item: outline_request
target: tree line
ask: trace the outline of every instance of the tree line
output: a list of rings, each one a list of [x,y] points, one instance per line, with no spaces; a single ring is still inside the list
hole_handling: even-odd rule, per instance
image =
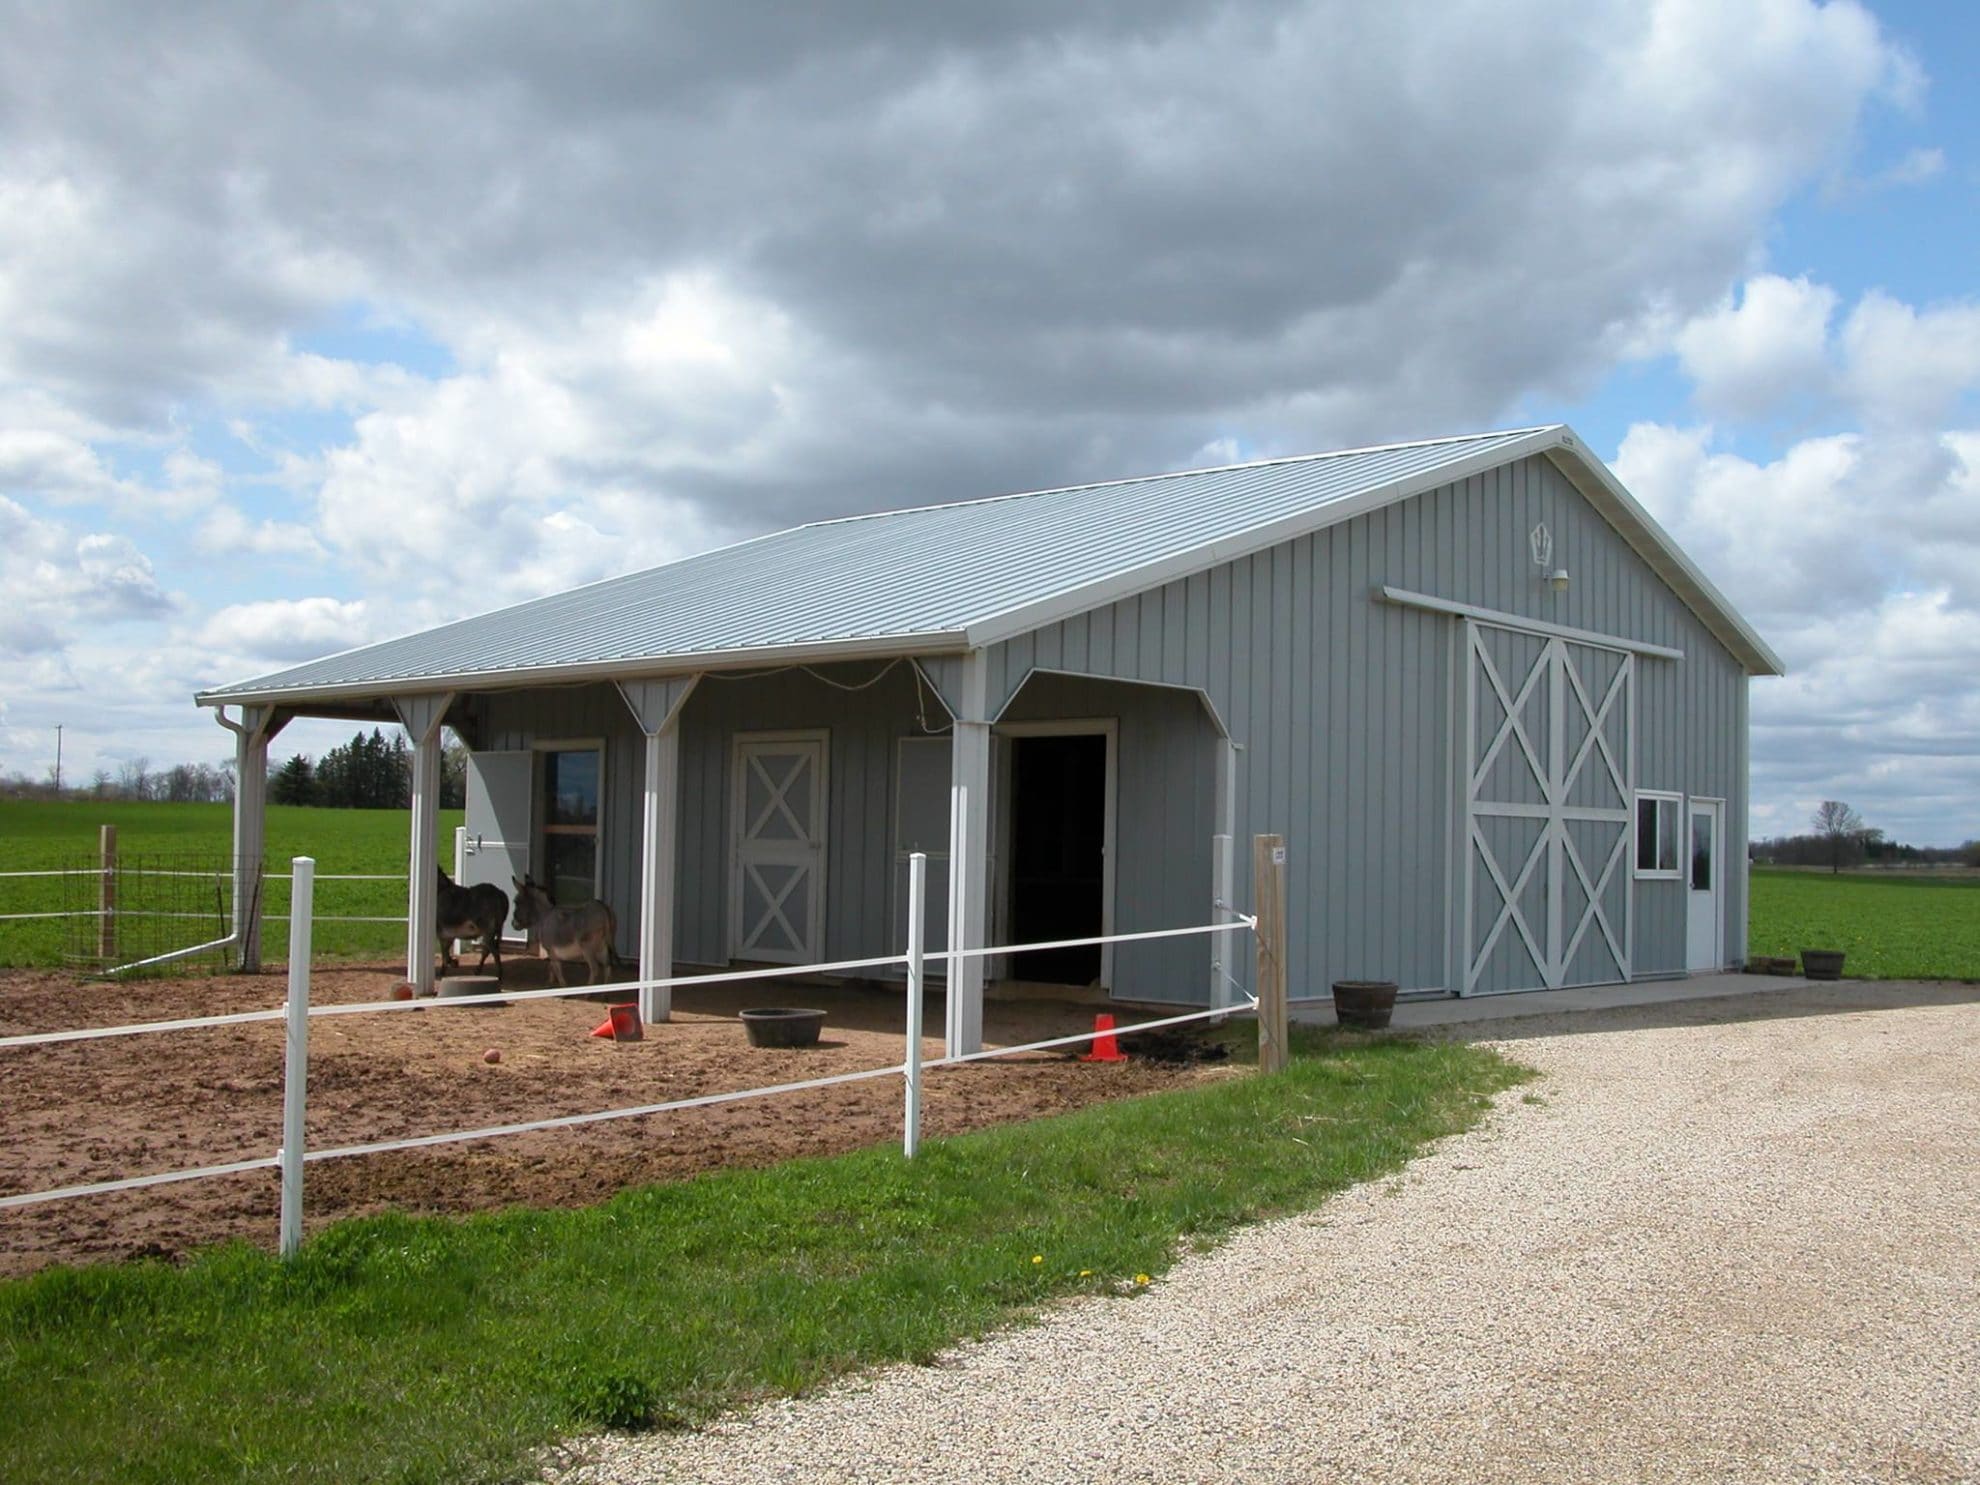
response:
[[[1890,866],[1966,865],[1980,868],[1980,840],[1970,840],[1957,847],[1919,847],[1889,839],[1881,828],[1869,826],[1860,813],[1844,801],[1826,800],[1812,813],[1808,833],[1753,840],[1750,847],[1751,860],[1765,864],[1795,866],[1827,866],[1834,874],[1847,866],[1870,865]]]
[[[368,735],[360,730],[348,743],[325,753],[320,761],[298,752],[270,772],[269,797],[270,803],[338,808],[405,808],[410,804],[412,752],[403,733],[396,731],[389,739],[376,727]],[[463,808],[465,797],[466,749],[456,741],[447,741],[442,750],[439,808]]]
[[[408,808],[411,790],[411,749],[400,731],[389,737],[375,727],[368,735],[360,730],[347,744],[328,750],[319,761],[299,752],[271,768],[268,782],[270,803],[339,808]],[[96,800],[166,803],[232,803],[236,794],[235,763],[183,763],[158,768],[143,756],[123,763],[114,771],[100,766],[86,783],[56,782],[52,770],[40,778],[17,770],[0,776],[0,798],[36,800]],[[443,747],[440,784],[440,808],[463,808],[465,799],[466,748],[451,739]]]

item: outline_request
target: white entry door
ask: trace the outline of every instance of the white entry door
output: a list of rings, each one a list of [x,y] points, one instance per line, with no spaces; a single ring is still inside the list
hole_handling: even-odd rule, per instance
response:
[[[493,884],[512,897],[513,883],[530,872],[531,813],[534,755],[530,750],[470,752],[466,762],[466,819],[456,877],[460,885]],[[513,927],[512,917],[504,920],[503,939],[521,942],[527,935]]]
[[[1457,745],[1462,766],[1464,994],[1621,982],[1630,977],[1629,844],[1634,658],[1623,650],[1466,620],[1464,635],[1465,690]]]
[[[731,812],[730,950],[731,958],[793,964],[822,962],[827,796],[827,734],[821,731],[738,735],[735,742]]]
[[[1693,798],[1688,807],[1689,831],[1689,855],[1687,905],[1687,970],[1697,972],[1724,968],[1723,937],[1724,916],[1723,865],[1723,803]]]

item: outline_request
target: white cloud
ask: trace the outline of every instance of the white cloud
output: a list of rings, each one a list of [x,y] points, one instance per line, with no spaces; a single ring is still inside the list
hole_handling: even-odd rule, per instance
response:
[[[214,612],[199,629],[196,641],[207,650],[271,665],[280,665],[346,649],[384,636],[368,603],[363,600],[345,601],[327,597],[309,597],[299,599],[261,601],[231,605]]]
[[[1737,303],[1730,296],[1716,309],[1693,319],[1676,334],[1675,344],[1680,364],[1695,384],[1697,402],[1712,415],[1748,419],[1766,418],[1795,399],[1828,390],[1828,327],[1838,299],[1833,290],[1800,277],[1791,281],[1771,274],[1748,279]]]
[[[1847,363],[1846,379],[1851,398],[1874,423],[1915,428],[1936,426],[1947,415],[1958,396],[1980,383],[1980,303],[1955,303],[1918,310],[1874,289],[1863,296],[1843,327],[1839,342]]]

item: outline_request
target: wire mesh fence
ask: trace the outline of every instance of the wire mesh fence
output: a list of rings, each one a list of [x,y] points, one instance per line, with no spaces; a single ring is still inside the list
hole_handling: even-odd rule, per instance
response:
[[[186,973],[238,963],[238,949],[214,943],[229,936],[234,928],[235,861],[229,850],[177,850],[76,852],[35,870],[0,870],[0,966],[59,967],[90,975],[123,968],[125,974]],[[347,873],[319,875],[314,951],[328,959],[394,958],[405,953],[406,875],[399,873]],[[251,909],[260,917],[268,957],[280,960],[290,909],[291,879],[285,864],[274,871],[254,871],[246,877]],[[202,945],[213,947],[154,965],[141,963]]]

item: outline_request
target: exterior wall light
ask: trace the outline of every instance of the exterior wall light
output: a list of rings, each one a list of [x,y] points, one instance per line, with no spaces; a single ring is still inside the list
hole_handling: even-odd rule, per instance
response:
[[[1565,593],[1568,589],[1571,581],[1569,572],[1564,568],[1556,568],[1547,575],[1547,582],[1555,593]]]

